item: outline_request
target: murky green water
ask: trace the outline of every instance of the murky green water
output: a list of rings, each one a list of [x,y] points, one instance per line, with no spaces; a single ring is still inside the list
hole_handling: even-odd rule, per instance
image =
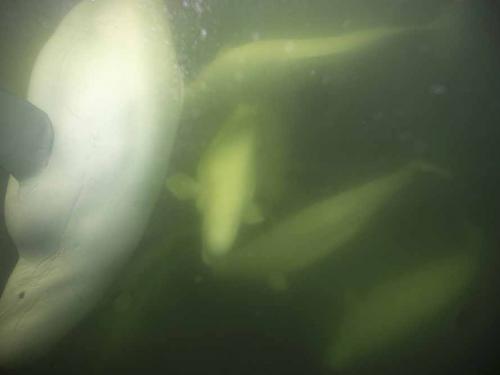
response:
[[[500,86],[498,8],[489,1],[343,0],[285,1],[168,0],[177,58],[184,74],[186,98],[164,188],[138,247],[97,306],[42,359],[11,372],[22,374],[166,373],[175,374],[372,374],[496,373],[494,343],[499,329],[497,287],[499,208],[497,160],[500,116],[497,93]],[[0,87],[24,96],[36,54],[63,16],[77,1],[5,1],[0,6]],[[16,251],[2,220],[0,230],[0,282],[3,287],[16,261]],[[275,47],[265,45],[266,40],[285,40]],[[222,60],[233,50],[236,60]]]

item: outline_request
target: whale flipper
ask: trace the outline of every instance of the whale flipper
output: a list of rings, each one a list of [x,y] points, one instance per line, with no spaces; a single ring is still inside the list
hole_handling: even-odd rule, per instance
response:
[[[35,175],[47,164],[52,148],[54,134],[51,122],[48,115],[43,111],[30,103],[14,96],[0,89],[0,167],[20,181],[24,179]]]

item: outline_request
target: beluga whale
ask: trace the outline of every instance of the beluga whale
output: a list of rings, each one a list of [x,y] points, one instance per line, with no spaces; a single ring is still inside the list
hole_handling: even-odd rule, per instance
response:
[[[258,223],[264,220],[262,213],[254,201],[259,163],[258,153],[262,153],[262,142],[263,134],[269,137],[280,118],[264,105],[259,105],[242,103],[237,106],[220,128],[206,149],[197,168],[197,181],[184,174],[178,174],[168,178],[166,182],[167,187],[179,200],[193,198],[202,220],[203,256],[207,262],[210,257],[219,257],[224,256],[229,252],[238,233],[240,222],[250,223]],[[268,164],[273,162],[266,160]]]
[[[64,18],[38,56],[31,75],[27,99],[35,106],[47,114],[53,125],[54,139],[47,165],[26,177],[11,175],[6,193],[5,214],[8,231],[17,248],[19,259],[8,280],[0,300],[0,366],[12,366],[25,363],[43,354],[88,312],[139,241],[164,181],[167,163],[182,103],[183,82],[177,63],[163,2],[158,0],[91,0],[78,3]]]

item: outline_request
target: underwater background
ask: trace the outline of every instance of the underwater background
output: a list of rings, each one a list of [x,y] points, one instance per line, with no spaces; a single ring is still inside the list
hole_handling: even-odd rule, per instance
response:
[[[301,211],[350,190],[354,217],[371,205],[371,193],[356,188],[406,169],[412,162],[424,160],[447,173],[418,173],[390,195],[362,227],[336,247],[335,230],[343,233],[358,223],[321,230],[321,217],[311,224],[311,238],[299,246],[293,271],[280,269],[281,239],[275,247],[278,273],[261,278],[254,269],[275,267],[265,256],[252,267],[243,261],[230,272],[221,274],[202,257],[203,242],[197,205],[177,197],[165,186],[137,251],[97,307],[44,358],[8,374],[168,373],[173,374],[408,374],[498,373],[497,337],[500,332],[498,286],[500,207],[499,179],[500,139],[498,94],[500,87],[500,10],[494,1],[452,0],[239,0],[169,0],[164,2],[169,10],[179,63],[188,83],[223,50],[258,40],[316,38],[381,27],[417,27],[430,24],[444,25],[431,32],[416,33],[358,54],[354,51],[347,62],[333,56],[294,73],[283,85],[262,93],[262,101],[278,111],[283,123],[274,128],[261,128],[256,195],[264,219],[241,227],[231,253],[264,243],[269,232],[296,217],[300,229]],[[24,97],[35,57],[58,23],[77,1],[54,0],[26,1],[3,0],[0,4],[0,87]],[[169,177],[180,173],[195,176],[205,152],[217,134],[222,116],[217,110],[198,116],[198,107],[185,108],[169,166]],[[16,261],[16,252],[1,218],[0,225],[0,291]],[[326,243],[326,250],[316,259],[303,258]],[[7,176],[2,175],[0,193],[4,194]],[[303,228],[309,225],[311,216],[304,216]]]

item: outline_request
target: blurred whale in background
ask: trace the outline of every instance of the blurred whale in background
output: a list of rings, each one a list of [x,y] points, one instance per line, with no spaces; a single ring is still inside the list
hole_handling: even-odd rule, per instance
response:
[[[255,196],[258,162],[258,158],[260,139],[265,136],[269,128],[275,127],[278,120],[273,112],[261,105],[240,104],[233,111],[214,137],[202,156],[197,168],[197,182],[182,174],[172,176],[167,179],[167,187],[180,199],[191,198],[195,199],[197,208],[200,212],[202,223],[203,252],[205,257],[216,257],[225,255],[231,248],[238,233],[239,227],[241,222],[254,223],[263,220],[262,214],[254,201]]]
[[[445,256],[439,255],[425,263],[404,271],[391,278],[375,284],[364,295],[351,298],[344,308],[343,314],[326,354],[326,362],[333,368],[338,370],[355,367],[360,364],[366,365],[367,360],[373,360],[388,347],[402,342],[410,336],[418,336],[419,330],[435,318],[460,306],[460,302],[475,283],[479,267],[478,249],[482,246],[482,239],[468,233],[458,253]],[[392,357],[397,356],[390,351]]]
[[[363,52],[371,52],[375,55],[384,44],[396,42],[398,38],[422,34],[422,32],[436,30],[440,22],[436,22],[428,25],[408,27],[376,27],[327,37],[261,40],[251,42],[235,47],[222,49],[211,63],[207,64],[186,88],[185,109],[190,109],[182,116],[193,117],[201,116],[206,110],[225,105],[232,106],[242,100],[262,99],[263,93],[282,94],[298,87],[311,77],[309,73],[310,69],[325,64],[347,66],[352,62],[363,57]]]
[[[410,163],[394,172],[312,204],[278,223],[252,241],[233,251],[223,258],[213,261],[212,266],[220,276],[263,280],[279,288],[283,287],[289,273],[303,269],[340,248],[359,234],[373,217],[393,195],[410,183],[418,173],[429,173],[448,177],[447,172],[424,162],[417,161]]]

